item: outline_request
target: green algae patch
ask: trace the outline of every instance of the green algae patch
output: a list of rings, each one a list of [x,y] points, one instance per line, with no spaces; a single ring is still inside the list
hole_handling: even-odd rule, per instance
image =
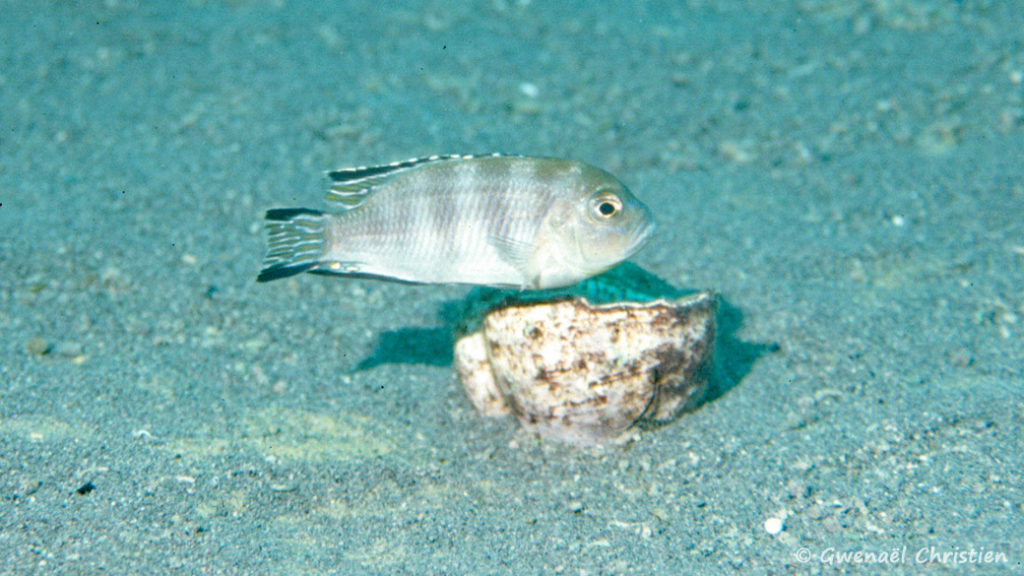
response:
[[[259,496],[252,496],[247,490],[236,489],[222,493],[211,493],[209,498],[197,503],[194,510],[200,518],[207,519],[222,516],[238,517],[243,516],[252,509],[253,501]]]
[[[392,432],[366,416],[350,413],[325,414],[308,411],[271,407],[255,413],[245,419],[246,442],[254,449],[265,455],[289,460],[318,461],[330,460],[339,461],[368,458],[385,454],[394,450],[397,445]]]
[[[410,554],[405,545],[384,537],[379,537],[367,546],[351,552],[346,553],[346,557],[351,560],[357,562],[365,568],[375,571],[385,570],[390,571],[395,567],[403,565],[408,562]]]
[[[346,412],[326,414],[306,410],[270,407],[245,415],[239,424],[233,437],[191,437],[168,440],[164,447],[189,459],[198,459],[251,452],[281,460],[314,462],[359,460],[387,454],[400,445],[395,433],[366,416]]]
[[[0,419],[0,435],[19,438],[23,440],[35,442],[51,442],[72,439],[80,439],[92,437],[92,431],[50,416],[40,415],[20,415],[10,418]]]

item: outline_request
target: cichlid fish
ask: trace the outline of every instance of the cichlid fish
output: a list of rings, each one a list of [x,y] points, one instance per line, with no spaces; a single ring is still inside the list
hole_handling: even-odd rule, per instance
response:
[[[494,155],[490,156],[434,156],[372,167],[362,167],[328,172],[330,187],[326,199],[343,211],[336,215],[302,208],[270,209],[266,214],[270,245],[257,280],[263,282],[306,272],[382,278],[417,283],[455,283],[536,289],[567,286],[606,270],[637,252],[655,228],[650,211],[608,172],[578,162],[556,159]]]

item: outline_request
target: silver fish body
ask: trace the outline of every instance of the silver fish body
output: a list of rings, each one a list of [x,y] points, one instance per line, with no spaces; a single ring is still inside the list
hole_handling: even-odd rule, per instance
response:
[[[327,173],[331,186],[326,199],[343,210],[335,214],[299,208],[269,210],[266,215],[270,246],[257,281],[267,281],[304,272],[375,277],[418,283],[456,283],[537,289],[567,286],[610,268],[638,251],[655,227],[652,215],[617,179],[603,170],[577,162],[557,159],[493,155],[489,156],[441,156],[410,160],[387,165],[340,170]]]

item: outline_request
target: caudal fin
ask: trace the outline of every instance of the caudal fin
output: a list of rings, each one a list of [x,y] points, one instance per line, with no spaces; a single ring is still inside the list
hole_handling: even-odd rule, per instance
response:
[[[295,275],[313,269],[319,264],[324,250],[326,216],[320,211],[297,208],[295,209],[272,209],[267,211],[265,216],[268,235],[268,249],[263,262],[263,266],[257,278],[257,282],[265,282]]]

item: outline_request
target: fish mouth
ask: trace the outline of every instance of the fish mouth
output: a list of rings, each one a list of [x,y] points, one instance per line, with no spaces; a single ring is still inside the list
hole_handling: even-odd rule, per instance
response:
[[[648,219],[645,224],[636,230],[630,243],[630,247],[627,252],[627,258],[637,253],[648,241],[656,228],[656,222],[652,219]]]

